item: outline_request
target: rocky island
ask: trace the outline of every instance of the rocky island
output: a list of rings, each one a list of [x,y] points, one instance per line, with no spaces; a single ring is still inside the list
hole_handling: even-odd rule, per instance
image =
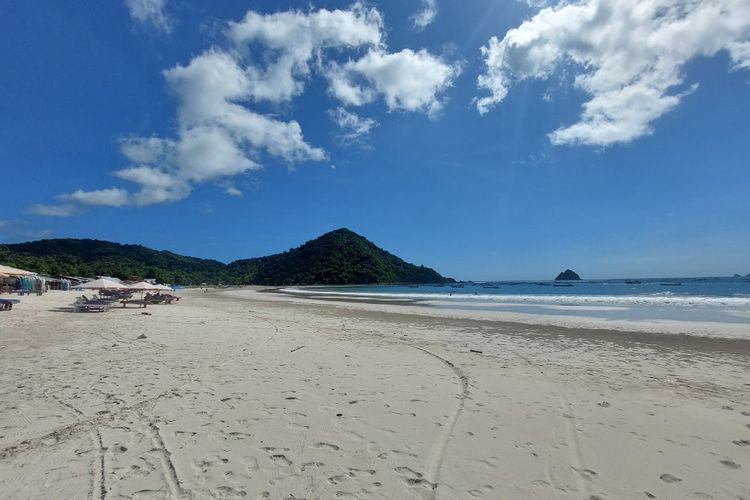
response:
[[[577,280],[581,280],[580,276],[575,272],[569,269],[566,269],[566,270],[558,274],[558,275],[555,279],[555,281],[564,281]]]

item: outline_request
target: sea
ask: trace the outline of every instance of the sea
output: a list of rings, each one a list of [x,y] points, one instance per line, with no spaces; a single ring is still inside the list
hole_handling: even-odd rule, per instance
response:
[[[588,280],[559,282],[555,281],[508,281],[466,282],[447,284],[300,287],[283,289],[284,293],[361,300],[403,301],[441,308],[508,312],[565,316],[583,316],[614,320],[672,320],[717,322],[747,324],[750,335],[750,278],[714,277],[693,278],[655,278]]]

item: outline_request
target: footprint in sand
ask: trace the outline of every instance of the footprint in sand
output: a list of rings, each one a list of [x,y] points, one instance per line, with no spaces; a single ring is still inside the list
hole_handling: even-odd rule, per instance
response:
[[[423,478],[423,474],[415,471],[408,467],[402,466],[394,469],[395,472],[400,475],[403,481],[407,484],[411,486],[424,486],[430,489],[435,489],[437,486],[437,484],[431,483]]]
[[[673,483],[680,482],[683,480],[680,478],[667,473],[664,474],[660,475],[660,479],[665,482],[669,483]]]
[[[300,468],[301,471],[306,471],[307,469],[314,468],[316,469],[324,466],[325,464],[321,462],[309,462],[307,463],[303,463]]]
[[[245,457],[241,460],[245,466],[247,471],[249,472],[253,472],[259,470],[259,465],[257,459],[254,457]]]
[[[733,470],[737,470],[741,469],[741,465],[738,464],[731,460],[725,459],[726,460],[721,460],[720,463],[726,467]]]
[[[332,444],[324,442],[320,442],[313,444],[313,447],[321,449],[327,449],[331,451],[336,451],[340,450],[340,447],[334,444]]]
[[[377,471],[372,469],[347,468],[348,471],[350,476],[354,477],[358,474],[356,473],[371,475],[375,475]]]
[[[211,495],[215,498],[229,499],[230,498],[242,498],[247,496],[247,492],[243,490],[239,490],[228,486],[221,486],[217,488],[210,491]]]
[[[490,485],[485,485],[480,489],[473,489],[468,491],[468,494],[473,497],[480,497],[487,493],[494,491],[494,487]]]
[[[406,452],[398,450],[391,450],[388,452],[384,452],[378,455],[379,460],[380,459],[385,459],[389,458],[389,454],[394,454],[398,456],[401,456],[415,459],[418,458],[418,455],[413,453]]]
[[[267,446],[265,447],[260,448],[267,453],[272,454],[279,451],[286,452],[290,450],[289,448],[279,448]]]
[[[225,464],[229,462],[229,459],[215,455],[209,455],[202,459],[193,461],[193,467],[200,472],[205,473],[211,468],[219,464],[220,463]]]
[[[271,455],[269,458],[271,461],[280,466],[289,467],[293,462],[286,457],[286,456],[282,454],[279,454],[275,455]]]

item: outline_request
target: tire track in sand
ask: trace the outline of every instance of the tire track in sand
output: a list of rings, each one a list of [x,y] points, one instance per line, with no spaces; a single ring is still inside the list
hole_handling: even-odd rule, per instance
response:
[[[469,384],[467,375],[451,361],[424,348],[411,344],[407,345],[437,359],[450,368],[459,381],[460,387],[460,391],[457,395],[457,404],[452,415],[450,416],[448,425],[443,426],[443,430],[437,439],[433,444],[428,455],[425,474],[426,480],[430,482],[432,486],[432,493],[429,498],[436,498],[442,464],[444,460],[449,442],[452,436],[456,424],[464,408],[464,403],[469,391]]]
[[[92,466],[92,475],[91,498],[94,500],[104,500],[106,496],[105,471],[105,451],[101,434],[98,424],[89,419],[85,414],[73,405],[53,395],[45,393],[46,398],[53,400],[68,409],[77,416],[87,422],[91,425],[91,437],[96,449],[96,454]]]

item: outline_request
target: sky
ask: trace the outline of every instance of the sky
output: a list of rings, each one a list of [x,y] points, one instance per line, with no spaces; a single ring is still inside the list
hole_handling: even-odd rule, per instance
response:
[[[464,280],[551,279],[562,269],[573,268],[584,278],[745,275],[750,270],[750,4],[745,0],[584,0],[547,3],[542,0],[391,0],[383,2],[138,0],[95,2],[32,1],[0,4],[0,44],[4,57],[0,86],[0,185],[4,187],[0,224],[0,243],[64,237],[104,239],[227,262],[286,250],[334,229],[346,226],[402,258]]]

